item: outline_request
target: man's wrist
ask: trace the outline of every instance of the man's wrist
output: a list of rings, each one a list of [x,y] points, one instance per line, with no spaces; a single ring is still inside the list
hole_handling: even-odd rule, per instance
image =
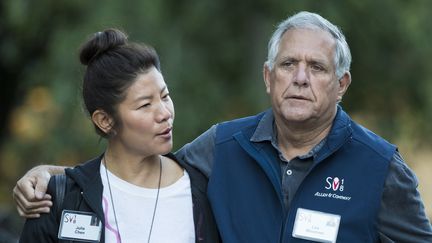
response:
[[[58,174],[62,174],[67,167],[63,166],[51,165],[41,165],[34,167],[34,168],[27,172],[27,174],[32,174],[33,172],[44,173],[42,174],[48,173],[50,177],[51,176]]]
[[[45,165],[48,173],[52,176],[58,174],[63,174],[65,173],[65,169],[69,167],[63,166],[47,165]]]

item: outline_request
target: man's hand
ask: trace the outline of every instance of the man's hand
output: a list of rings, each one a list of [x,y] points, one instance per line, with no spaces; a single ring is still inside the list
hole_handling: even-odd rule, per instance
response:
[[[64,168],[66,167],[41,165],[33,168],[24,175],[17,183],[13,190],[13,197],[17,205],[17,209],[20,216],[28,218],[36,218],[40,217],[40,213],[48,213],[52,204],[50,195],[46,194],[48,183],[52,174],[64,173]]]

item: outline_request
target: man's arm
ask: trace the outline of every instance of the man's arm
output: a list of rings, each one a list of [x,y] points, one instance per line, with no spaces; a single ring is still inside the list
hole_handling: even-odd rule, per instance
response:
[[[217,125],[213,125],[213,126],[190,143],[186,144],[179,150],[175,153],[176,157],[182,160],[201,171],[205,175],[209,178],[213,164],[213,153],[214,151],[216,131]]]
[[[400,154],[396,152],[390,164],[389,172],[386,179],[382,197],[381,208],[378,217],[378,228],[381,238],[398,242],[432,242],[432,227],[425,213],[425,209],[419,191],[417,190],[418,182],[414,173],[406,164]]]
[[[20,216],[28,218],[36,218],[40,217],[40,213],[48,213],[52,204],[50,195],[46,193],[49,180],[52,175],[57,174],[64,173],[64,169],[67,167],[60,166],[44,165],[40,165],[42,166],[37,166],[27,172],[17,183],[13,190],[13,197],[17,205],[17,210]]]
[[[51,243],[58,242],[59,240],[57,236],[58,230],[59,225],[58,224],[59,219],[58,210],[52,210],[48,213],[41,214],[39,218],[27,218],[20,235],[19,243],[38,243],[42,242]],[[57,184],[55,180],[50,180],[48,186],[47,193],[52,193],[54,205],[51,208],[55,209],[60,206],[54,204],[59,201],[56,198],[56,188]]]

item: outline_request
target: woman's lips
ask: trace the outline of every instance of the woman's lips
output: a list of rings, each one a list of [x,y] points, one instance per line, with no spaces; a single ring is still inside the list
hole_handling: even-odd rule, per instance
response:
[[[171,134],[172,128],[170,127],[166,129],[161,132],[162,133],[160,133],[156,135],[162,137],[166,138],[170,138],[171,136]]]

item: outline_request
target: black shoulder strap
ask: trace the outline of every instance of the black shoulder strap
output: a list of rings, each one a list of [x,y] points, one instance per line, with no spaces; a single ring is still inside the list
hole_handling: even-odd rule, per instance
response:
[[[55,194],[56,192],[55,201],[55,205],[57,206],[56,208],[57,218],[60,218],[61,216],[62,211],[63,207],[63,203],[65,194],[66,186],[66,175],[64,174],[57,174],[59,175],[54,175],[55,185],[56,185],[56,189]]]

